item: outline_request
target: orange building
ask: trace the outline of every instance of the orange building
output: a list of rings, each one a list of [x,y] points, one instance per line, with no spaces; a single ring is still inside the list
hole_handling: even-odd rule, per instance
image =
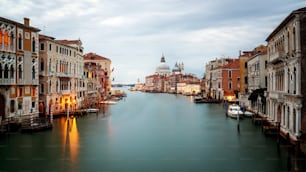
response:
[[[239,87],[240,69],[240,63],[239,59],[233,59],[227,64],[219,67],[211,71],[212,75],[212,98],[220,100],[228,100],[230,101],[235,99],[238,98]]]
[[[238,98],[239,87],[240,69],[240,63],[239,59],[236,59],[230,63],[226,65],[222,66],[222,86],[224,93],[224,100],[232,100],[236,98]]]

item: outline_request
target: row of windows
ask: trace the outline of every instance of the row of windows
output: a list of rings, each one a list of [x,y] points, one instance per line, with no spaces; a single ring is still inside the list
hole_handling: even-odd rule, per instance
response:
[[[56,46],[56,51],[57,53],[69,56],[72,56],[72,51],[66,48]],[[41,43],[40,46],[40,50],[43,51],[45,50],[45,43]],[[49,44],[49,51],[52,51],[52,44]],[[73,51],[73,56],[76,57],[76,53],[77,52]]]
[[[295,28],[293,28],[292,37],[292,39],[290,36],[290,32],[288,31],[286,36],[286,40],[285,37],[284,35],[283,35],[276,40],[270,47],[269,45],[269,51],[270,53],[274,53],[278,51],[280,51],[284,52],[285,51],[284,47],[285,49],[285,46],[288,53],[290,50],[290,38],[292,42],[293,47],[292,47],[294,51],[296,48],[296,33]]]
[[[72,89],[72,85],[71,81],[67,82],[68,81],[63,81],[59,83],[57,80],[56,83],[56,92],[58,92],[60,90],[69,90],[69,89],[71,90]],[[85,83],[82,81],[78,82],[75,82],[74,87],[77,88],[77,86],[85,88],[83,87],[85,87]],[[40,86],[40,93],[45,93],[45,84],[41,83]],[[51,93],[52,83],[53,82],[49,82],[49,89]],[[60,85],[60,87],[58,86]]]
[[[269,87],[270,89],[268,90],[274,90],[274,89],[278,91],[286,91],[285,88],[286,85],[287,87],[287,93],[289,93],[296,94],[297,92],[297,72],[295,67],[294,66],[292,74],[290,71],[290,69],[289,68],[285,74],[285,72],[284,70],[278,71],[273,75],[274,74],[269,74],[270,79],[272,82],[271,81]],[[285,81],[285,75],[287,75],[287,81]]]
[[[15,104],[16,101],[15,100],[11,100],[10,103],[10,112],[13,113],[16,111],[15,105],[16,103]],[[23,103],[22,102],[18,102],[18,103],[17,107],[18,105],[18,110],[22,110],[23,106]],[[33,101],[31,106],[33,107],[31,108],[35,108],[36,103]]]
[[[13,66],[12,64],[9,68],[7,64],[6,64],[3,69],[2,64],[0,64],[0,79],[4,78],[5,79],[14,79],[15,70]],[[18,64],[18,79],[22,79],[23,78],[22,74],[23,72],[21,63],[19,66]],[[36,71],[35,66],[32,66],[32,79],[36,79]]]

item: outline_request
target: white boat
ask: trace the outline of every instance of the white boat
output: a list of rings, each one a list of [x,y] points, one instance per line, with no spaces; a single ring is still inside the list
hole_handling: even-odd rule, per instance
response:
[[[235,104],[230,104],[232,105],[229,105],[227,113],[228,116],[232,118],[237,119],[237,118],[239,114],[239,118],[242,118],[243,116],[243,112],[241,110],[239,105]]]
[[[99,103],[104,104],[116,104],[118,102],[110,100],[104,100],[106,101],[102,101]]]
[[[90,108],[86,109],[86,112],[91,113],[95,113],[99,111],[99,109],[93,108]]]
[[[255,113],[248,111],[246,111],[242,114],[246,117],[252,117],[254,114]]]

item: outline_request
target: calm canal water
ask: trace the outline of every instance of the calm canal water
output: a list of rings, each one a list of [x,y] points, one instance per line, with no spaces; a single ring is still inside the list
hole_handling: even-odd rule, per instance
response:
[[[275,139],[263,136],[261,128],[253,125],[250,119],[241,120],[240,135],[237,131],[237,121],[226,117],[222,105],[210,104],[194,104],[190,98],[178,95],[142,93],[127,91],[128,97],[114,105],[103,107],[98,115],[92,114],[82,117],[70,119],[69,126],[65,118],[54,119],[54,130],[30,134],[10,134],[0,138],[0,171],[107,171],[111,172],[124,171],[139,172],[152,171],[156,172],[163,171],[212,171],[287,171],[287,153],[284,148],[277,152],[277,145]]]

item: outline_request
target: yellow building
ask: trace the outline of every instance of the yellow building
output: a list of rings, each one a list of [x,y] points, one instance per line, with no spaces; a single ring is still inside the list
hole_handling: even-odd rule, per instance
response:
[[[55,38],[43,35],[40,35],[40,69],[39,67],[40,75],[40,88],[39,92],[40,98],[40,102],[39,107],[40,113],[46,115],[51,113],[51,110],[55,114],[63,113],[67,111],[69,106],[70,110],[75,110],[81,107],[83,103],[84,99],[85,92],[83,74],[83,51],[82,42],[79,40],[55,40]]]

